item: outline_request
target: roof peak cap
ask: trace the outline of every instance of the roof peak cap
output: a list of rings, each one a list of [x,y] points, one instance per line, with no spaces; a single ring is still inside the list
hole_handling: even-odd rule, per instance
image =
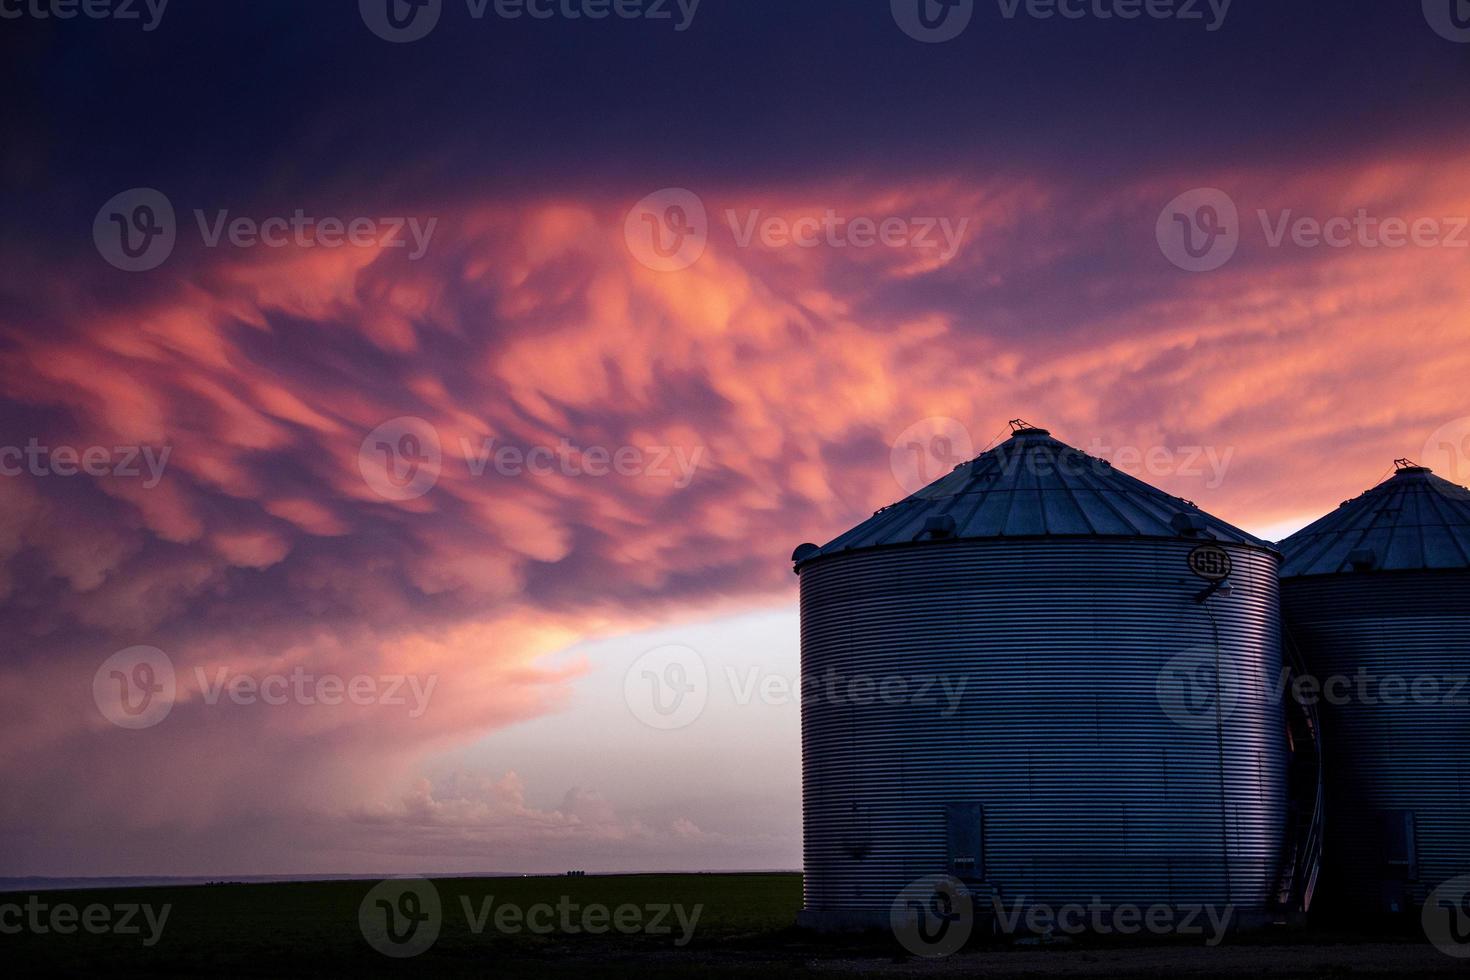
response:
[[[1032,436],[1051,437],[1050,430],[1031,424],[1023,419],[1014,419],[1009,421],[1012,439]]]

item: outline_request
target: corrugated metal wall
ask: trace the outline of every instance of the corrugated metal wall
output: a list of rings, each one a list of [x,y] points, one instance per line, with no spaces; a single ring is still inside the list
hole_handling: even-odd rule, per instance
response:
[[[1429,891],[1450,878],[1470,872],[1470,686],[1448,679],[1470,677],[1470,571],[1367,571],[1284,579],[1283,599],[1286,622],[1317,680],[1343,676],[1351,681],[1348,697],[1325,699],[1319,710],[1322,719],[1326,812],[1323,867],[1318,894],[1325,909],[1372,913],[1421,904]],[[1412,684],[1423,678],[1438,678],[1436,697],[1414,698]],[[1384,703],[1383,678],[1402,677],[1404,686],[1388,692],[1400,705]],[[1367,686],[1353,679],[1366,672]]]
[[[1234,559],[1233,595],[1194,601],[1205,583],[1190,574],[1185,557],[1199,540],[1050,537],[936,542],[823,556],[801,566],[803,679],[818,688],[824,677],[870,678],[876,690],[906,679],[909,700],[877,697],[864,704],[809,689],[802,703],[806,906],[809,911],[885,911],[902,886],[923,875],[951,871],[946,806],[979,803],[983,825],[976,875],[1004,898],[1056,905],[1073,902],[1267,905],[1279,868],[1287,806],[1282,706],[1272,693],[1281,673],[1277,555],[1262,549],[1222,542]],[[1213,658],[1217,650],[1232,702],[1220,725],[1183,726],[1167,715],[1155,691],[1160,673],[1178,655]],[[931,703],[912,703],[928,676],[964,686],[956,703],[936,681],[925,691]]]

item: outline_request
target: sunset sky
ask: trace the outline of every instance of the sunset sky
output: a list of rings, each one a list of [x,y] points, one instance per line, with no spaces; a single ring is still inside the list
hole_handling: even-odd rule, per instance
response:
[[[1235,0],[1222,21],[1140,17],[1038,17],[984,0],[958,37],[932,44],[905,33],[903,4],[872,0],[718,0],[668,5],[672,18],[504,17],[448,0],[427,37],[397,44],[373,33],[369,3],[173,0],[157,21],[0,18],[0,66],[9,117],[0,130],[0,875],[247,874],[794,868],[801,863],[798,706],[778,689],[799,670],[793,546],[825,541],[990,444],[1022,417],[1256,534],[1277,539],[1376,483],[1403,456],[1470,481],[1470,40],[1434,4]],[[141,645],[165,653],[177,680],[168,715],[142,728],[113,724],[99,703],[114,655]],[[634,703],[644,655],[670,647],[693,650],[708,670],[707,705],[681,728],[657,728]],[[399,703],[237,703],[218,683],[297,675],[401,684]],[[153,268],[130,271],[113,235],[162,199],[173,210],[172,247]],[[426,470],[382,460],[402,448]]]

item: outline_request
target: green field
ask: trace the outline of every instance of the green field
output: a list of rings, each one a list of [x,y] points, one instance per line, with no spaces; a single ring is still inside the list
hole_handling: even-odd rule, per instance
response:
[[[359,926],[359,908],[375,881],[352,881],[24,892],[0,895],[0,903],[24,904],[31,894],[49,907],[40,920],[47,931],[0,935],[1,961],[31,970],[86,974],[99,970],[138,976],[216,974],[266,976],[393,972],[557,976],[609,971],[645,975],[675,972],[689,959],[705,960],[734,942],[743,952],[733,966],[743,974],[765,963],[759,947],[791,926],[800,903],[799,874],[570,876],[434,879],[443,910],[440,933],[430,948],[410,959],[390,959],[370,947]],[[66,935],[50,929],[49,910],[61,904],[118,906],[125,903],[150,906],[158,919],[169,908],[161,930],[153,930],[141,911],[133,916],[138,935],[92,934],[79,926]],[[595,919],[590,923],[607,931],[595,935],[582,932],[582,915],[588,906],[637,909],[638,932],[620,931]],[[553,907],[535,925],[554,928],[548,935],[512,921],[497,929],[495,914],[504,905],[526,910],[539,904]],[[685,914],[682,922],[672,909],[660,917],[658,909],[677,905]],[[569,907],[571,930],[556,908]],[[632,926],[634,913],[625,910],[624,926]],[[159,937],[152,947],[144,944],[155,931]],[[689,940],[688,920],[698,914]]]
[[[1042,944],[996,940],[938,962],[910,957],[889,936],[822,937],[793,928],[802,885],[798,874],[685,874],[569,877],[435,879],[432,886],[440,904],[439,931],[429,947],[409,958],[389,958],[372,947],[359,924],[359,910],[373,905],[374,881],[212,885],[0,893],[0,928],[0,960],[13,975],[236,976],[268,977],[393,974],[557,978],[700,976],[923,975],[1021,977],[1301,977],[1465,975],[1466,961],[1453,959],[1411,936],[1327,935],[1295,932],[1234,937],[1215,949],[1195,943],[1152,941]],[[84,915],[89,906],[103,906],[113,915],[124,905],[149,906],[156,922],[169,907],[159,930],[140,913],[132,917],[138,933],[89,932],[68,921],[74,931],[61,935],[49,928],[58,905]],[[2,913],[7,904],[23,906],[33,897],[48,907],[35,913],[46,930],[15,929],[15,913]],[[535,920],[539,931],[527,929],[525,914]]]

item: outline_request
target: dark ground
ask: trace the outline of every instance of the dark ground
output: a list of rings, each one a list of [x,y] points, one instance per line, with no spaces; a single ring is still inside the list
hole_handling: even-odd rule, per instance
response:
[[[49,906],[133,903],[172,907],[155,945],[144,946],[148,924],[137,935],[37,932],[0,933],[0,961],[11,975],[248,976],[388,975],[528,977],[873,975],[971,975],[1005,977],[1247,977],[1251,978],[1470,975],[1470,960],[1454,960],[1413,935],[1330,934],[1314,930],[1238,935],[1211,949],[1196,941],[1084,941],[1050,944],[995,942],[939,961],[910,957],[890,937],[829,938],[798,931],[791,925],[800,902],[799,874],[726,874],[435,879],[443,908],[443,928],[430,949],[411,959],[388,959],[369,946],[358,926],[358,910],[374,881],[349,881],[0,893],[0,904],[25,903],[32,894]],[[678,947],[681,927],[671,916],[669,935],[503,934],[491,923],[477,934],[464,913],[462,897],[479,909],[488,897],[525,908],[564,899],[579,904],[704,906],[691,941]]]

